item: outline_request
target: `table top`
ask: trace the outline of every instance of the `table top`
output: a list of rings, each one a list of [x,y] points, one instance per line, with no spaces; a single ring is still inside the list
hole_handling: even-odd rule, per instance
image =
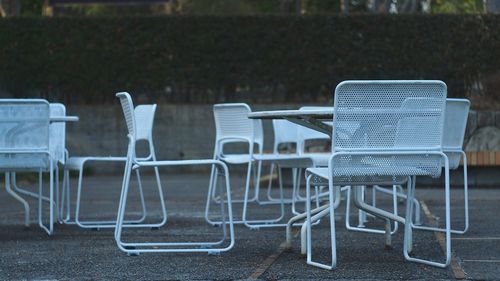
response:
[[[59,116],[57,117],[50,117],[50,122],[74,122],[79,121],[79,117],[77,116]]]
[[[316,119],[320,119],[329,120],[333,119],[333,109],[327,109],[315,110],[311,109],[311,110],[304,109],[302,110],[282,110],[264,111],[252,112],[248,114],[248,118],[255,119],[278,119],[297,118],[310,117]]]

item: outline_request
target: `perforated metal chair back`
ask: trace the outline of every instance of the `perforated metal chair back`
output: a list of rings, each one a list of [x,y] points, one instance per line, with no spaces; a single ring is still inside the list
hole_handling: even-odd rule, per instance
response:
[[[250,107],[246,104],[242,103],[236,103],[232,104],[215,104],[213,108],[216,131],[216,140],[226,139],[228,140],[232,139],[236,140],[240,139],[244,139],[250,142],[254,139],[254,129],[256,122],[253,120],[248,118],[248,115],[251,111]]]
[[[45,169],[49,167],[49,121],[50,113],[49,104],[46,100],[36,99],[17,100],[11,99],[0,100],[0,169],[4,170],[15,171],[26,169]]]
[[[133,103],[130,95],[126,92],[120,92],[115,95],[119,98],[121,104],[125,119],[128,131],[128,133],[132,138],[132,139],[136,140],[136,125],[134,109]]]
[[[398,176],[415,175],[426,175],[438,177],[441,171],[441,156],[434,154],[430,155],[418,154],[418,152],[432,151],[438,152],[442,150],[442,142],[445,106],[447,89],[445,84],[440,81],[346,81],[339,84],[335,91],[332,148],[332,152],[354,152],[352,155],[341,157],[334,168],[334,173],[342,174],[341,170],[347,167],[361,174]],[[372,151],[387,154],[366,156]],[[403,152],[417,153],[413,155],[397,154]],[[346,137],[346,132],[352,132],[352,136]],[[354,153],[367,152],[361,156]]]
[[[274,154],[279,152],[279,146],[282,144],[286,144],[288,143],[295,144],[297,150],[298,142],[298,126],[290,121],[285,120],[273,119],[272,121],[273,125],[274,139],[273,150]]]
[[[460,162],[461,153],[463,145],[466,127],[469,113],[470,101],[466,99],[449,99],[446,100],[446,110],[444,126],[443,143],[443,149],[448,156],[449,157],[450,169],[455,169],[459,166]]]
[[[144,140],[148,141],[152,146],[152,133],[154,121],[154,118],[157,106],[156,104],[148,105],[139,105],[134,108],[133,102],[130,95],[126,92],[121,92],[116,94],[120,101],[124,115],[128,131],[128,134],[132,136],[135,141]]]
[[[52,122],[50,125],[50,151],[52,156],[54,160],[64,165],[66,159],[65,154],[65,140],[66,134],[65,129],[66,125],[65,122]],[[50,117],[62,117],[66,116],[66,109],[64,105],[60,103],[50,103]]]

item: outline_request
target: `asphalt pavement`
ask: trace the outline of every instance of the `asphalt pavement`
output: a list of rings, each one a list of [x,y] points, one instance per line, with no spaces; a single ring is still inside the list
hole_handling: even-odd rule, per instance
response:
[[[300,242],[297,229],[292,249],[284,249],[285,233],[284,227],[251,229],[241,225],[235,225],[236,241],[233,249],[219,255],[208,255],[204,253],[145,253],[138,256],[129,256],[117,248],[112,229],[82,229],[74,225],[57,224],[53,235],[49,236],[38,227],[36,221],[36,200],[30,199],[32,224],[27,230],[23,225],[23,207],[7,194],[2,186],[0,196],[0,280],[232,280],[237,279],[278,280],[321,280],[325,279],[346,280],[500,280],[500,189],[470,186],[470,229],[465,235],[452,235],[453,260],[451,265],[444,269],[406,261],[403,255],[403,236],[402,225],[393,238],[392,248],[385,248],[383,235],[345,230],[345,202],[336,210],[336,219],[338,267],[330,271],[307,265],[305,257],[300,252]],[[125,234],[126,241],[214,241],[220,237],[221,228],[207,225],[204,219],[204,213],[208,181],[208,175],[204,173],[176,174],[165,169],[162,173],[162,182],[168,210],[168,223],[160,229],[126,229]],[[82,199],[82,219],[114,219],[116,213],[122,177],[118,176],[93,176],[86,178]],[[444,221],[443,195],[442,188],[417,186],[417,194],[422,206],[423,223],[443,225]],[[414,231],[414,255],[440,261],[444,260],[442,234],[425,231]],[[313,228],[314,258],[325,262],[329,262],[329,223],[326,219]],[[152,176],[147,175],[143,177],[149,222],[159,219],[159,203]],[[463,225],[463,200],[462,189],[456,188],[452,189],[453,225],[458,228]],[[252,202],[249,215],[253,218],[272,218],[279,215],[278,205],[259,205]],[[140,216],[139,200],[136,192],[132,192],[129,200],[128,217]],[[242,196],[243,175],[231,175],[234,199]],[[369,217],[365,227],[383,228],[383,221]],[[378,205],[390,209],[391,199],[380,194]],[[241,216],[241,204],[234,203],[235,217]],[[353,211],[350,218],[352,225],[357,223],[358,213]],[[72,202],[75,197],[76,181],[72,180]],[[35,185],[21,181],[22,186],[35,190]],[[286,205],[286,217],[290,217],[290,207]],[[404,213],[404,204],[400,202],[399,211]]]

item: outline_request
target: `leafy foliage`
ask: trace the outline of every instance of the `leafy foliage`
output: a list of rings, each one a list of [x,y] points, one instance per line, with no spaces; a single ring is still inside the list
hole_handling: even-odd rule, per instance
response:
[[[497,33],[500,28],[500,16],[412,15],[400,16],[364,15],[360,16],[330,16],[300,17],[290,16],[216,17],[208,16],[186,17],[60,18],[15,18],[0,20],[0,91],[16,97],[42,97],[76,103],[101,103],[114,102],[114,92],[126,90],[150,100],[177,103],[211,103],[224,101],[273,102],[328,102],[332,97],[332,90],[340,81],[348,79],[441,79],[448,84],[450,96],[461,97],[474,94],[483,95],[498,95],[497,89],[480,86],[482,81],[498,72],[500,57],[500,38]]]
[[[483,0],[435,0],[431,7],[434,13],[479,13],[484,11],[484,5]]]

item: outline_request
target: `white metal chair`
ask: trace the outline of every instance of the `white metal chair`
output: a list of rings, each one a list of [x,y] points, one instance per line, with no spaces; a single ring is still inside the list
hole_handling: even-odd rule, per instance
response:
[[[451,229],[451,232],[457,234],[463,234],[469,229],[468,193],[467,162],[466,154],[463,150],[463,145],[469,112],[470,105],[470,101],[466,99],[454,99],[450,98],[446,100],[446,111],[444,125],[443,144],[443,152],[448,156],[449,162],[449,169],[455,170],[459,168],[461,158],[463,159],[463,163],[464,205],[464,225],[462,229]],[[413,228],[435,231],[445,231],[445,229],[436,227],[431,227],[419,225],[414,225]]]
[[[241,103],[235,103],[233,104],[215,104],[213,108],[216,131],[216,138],[213,159],[222,161],[227,164],[232,165],[247,165],[247,172],[244,190],[249,186],[252,180],[252,173],[256,174],[253,180],[256,185],[260,176],[261,163],[257,162],[257,170],[255,173],[254,160],[252,159],[253,149],[257,149],[257,153],[261,154],[263,150],[263,136],[261,120],[252,120],[247,117],[251,110],[247,104]],[[216,196],[214,189],[216,182],[216,166],[213,165],[209,185],[209,192],[212,196],[207,199],[205,218],[210,224],[217,225],[221,223],[220,221],[215,221],[209,218],[209,211],[212,202],[220,203]],[[243,153],[225,153],[224,148],[230,144],[239,144],[248,145],[248,150]],[[254,195],[251,201],[256,201],[258,197],[257,186],[254,190]],[[233,199],[233,203],[243,203],[245,199]],[[235,220],[234,223],[243,223],[243,220]]]
[[[294,154],[297,154],[298,144],[298,129],[297,125],[287,120],[280,120],[274,119],[272,120],[274,135],[273,149],[272,153],[275,155],[281,154],[280,149],[281,146],[285,145],[294,147]],[[282,169],[277,168],[277,164],[271,163],[269,172],[270,178],[268,183],[267,192],[267,201],[266,201],[260,203],[281,203],[281,199],[272,197],[272,186],[274,170],[276,169],[277,173],[278,180],[278,184],[282,185]],[[298,179],[298,168],[292,168],[292,182],[294,186],[292,194],[292,197],[296,196],[296,186]],[[287,203],[292,203],[294,200],[294,198],[286,199],[285,197],[284,202]]]
[[[6,191],[23,204],[25,208],[25,224],[29,225],[29,207],[26,201],[19,196],[11,188],[11,174],[17,172],[39,172],[38,203],[38,222],[40,227],[50,235],[53,233],[54,216],[55,212],[54,183],[54,167],[57,160],[51,155],[50,138],[50,109],[49,104],[46,100],[36,99],[4,99],[0,101],[0,136],[0,170],[6,173]],[[47,226],[43,221],[43,185],[42,172],[49,172],[49,217]]]
[[[251,110],[247,104],[241,103],[235,103],[233,104],[215,104],[213,108],[216,131],[216,137],[214,151],[214,159],[222,159],[229,164],[248,164],[247,174],[248,172],[247,181],[251,182],[252,167],[251,154],[250,150],[244,153],[224,153],[224,148],[230,144],[238,144],[249,145],[249,148],[256,149],[257,153],[261,154],[263,150],[263,129],[261,120],[251,120],[246,117]],[[243,199],[233,199],[233,203],[243,202]],[[256,193],[252,201],[256,201]],[[210,185],[211,187],[213,177],[211,177]],[[211,171],[213,176],[214,169]]]
[[[312,244],[311,233],[312,211],[310,205],[310,200],[306,200],[307,224],[307,264],[327,269],[333,269],[337,264],[334,214],[339,186],[353,185],[356,198],[360,203],[359,185],[390,184],[400,184],[406,180],[408,188],[406,214],[404,219],[393,214],[368,205],[364,206],[364,210],[387,221],[390,219],[405,223],[404,244],[404,255],[407,260],[442,267],[448,266],[451,259],[451,246],[449,172],[448,158],[442,151],[442,141],[446,94],[446,85],[440,81],[346,81],[339,84],[335,89],[332,147],[332,153],[328,168],[310,168],[306,170],[307,198],[310,199],[310,185],[329,183],[329,204],[331,244],[331,263],[325,264],[312,260]],[[415,187],[412,177],[418,175],[423,176],[440,177],[443,164],[445,175],[445,217],[446,258],[444,263],[437,262],[411,257],[408,252],[412,247],[412,231],[411,224],[414,206],[413,202]],[[352,127],[354,133],[348,138],[337,130],[338,125],[347,128]]]
[[[249,203],[257,200],[259,193],[259,182],[261,171],[261,167],[263,162],[273,163],[282,167],[308,167],[312,166],[311,160],[306,157],[300,157],[296,155],[274,154],[262,154],[262,148],[263,140],[261,120],[253,120],[248,118],[248,114],[252,111],[247,104],[237,103],[239,104],[218,104],[214,105],[214,116],[216,128],[216,140],[214,158],[223,161],[228,164],[247,164],[247,174],[245,184],[245,192],[243,202],[243,208],[242,219],[234,222],[237,223],[242,223],[251,228],[286,226],[286,223],[279,223],[285,216],[282,180],[280,183],[280,198],[277,203],[280,204],[280,217],[269,219],[247,219]],[[230,154],[224,153],[224,145],[229,143],[242,143],[248,145],[248,152],[241,154]],[[254,178],[255,186],[255,194],[251,199],[250,194],[250,188],[254,162],[257,166],[256,177]],[[210,201],[207,201],[206,218],[208,222],[215,225],[221,223],[208,219],[208,213],[210,206]],[[211,187],[216,182],[211,180]],[[258,146],[255,153],[255,145]]]
[[[84,185],[83,182],[84,172],[86,165],[97,162],[107,163],[118,162],[126,163],[128,157],[115,157],[89,156],[87,157],[70,157],[64,167],[64,181],[63,196],[65,199],[62,205],[66,205],[66,223],[71,224],[75,223],[82,228],[114,228],[116,224],[116,220],[81,220],[81,210],[82,194]],[[133,135],[136,137],[135,141],[146,141],[148,144],[149,155],[143,158],[137,158],[141,161],[156,161],[155,149],[152,136],[152,132],[154,121],[154,117],[156,110],[156,104],[152,105],[138,105],[133,111],[137,126],[136,133]],[[138,182],[138,188],[142,214],[140,218],[127,220],[125,226],[130,227],[153,227],[155,228],[163,226],[167,220],[167,213],[159,175],[158,169],[154,166],[155,177],[161,209],[161,213],[162,217],[160,222],[144,224],[147,214],[146,204],[143,193],[143,188],[139,170],[135,170]],[[74,222],[70,221],[70,184],[69,171],[78,171],[78,180],[76,206]]]
[[[218,253],[230,250],[234,244],[234,233],[232,207],[229,180],[229,173],[226,165],[221,161],[212,159],[196,160],[161,161],[153,160],[144,161],[136,157],[136,143],[139,128],[137,115],[134,112],[132,100],[129,94],[125,92],[121,92],[116,94],[121,103],[127,126],[129,142],[121,195],[119,205],[115,231],[115,239],[119,248],[123,251],[132,254],[137,254],[147,252],[199,252]],[[122,233],[125,220],[124,220],[129,187],[132,170],[138,170],[144,167],[177,166],[187,166],[190,165],[216,165],[217,168],[215,178],[218,173],[222,173],[226,183],[225,190],[221,190],[221,223],[223,232],[223,236],[221,240],[213,242],[126,242],[122,240]],[[227,243],[227,224],[229,224],[229,243]],[[208,198],[210,198],[210,189],[208,193]],[[226,210],[228,219],[226,222]],[[223,192],[226,192],[225,197]]]
[[[449,162],[449,168],[453,170],[459,168],[461,158],[463,158],[464,194],[464,225],[462,229],[456,229],[452,228],[451,232],[455,234],[463,234],[468,230],[469,226],[468,197],[467,161],[466,153],[462,150],[464,139],[470,105],[470,101],[466,99],[458,99],[448,98],[446,101],[446,109],[444,127],[443,144],[443,152],[448,156]],[[416,223],[412,227],[418,229],[444,232],[443,228],[425,226],[421,225],[420,218],[420,205],[418,200],[414,199],[415,209],[416,207],[415,218]],[[374,190],[372,202],[376,206],[376,192],[383,192],[389,194],[396,194],[398,198],[406,199],[406,195],[400,191],[396,191],[378,186],[374,186]],[[395,222],[396,226],[397,231],[397,222]],[[414,182],[417,179],[413,178]],[[375,231],[378,233],[381,231]]]

